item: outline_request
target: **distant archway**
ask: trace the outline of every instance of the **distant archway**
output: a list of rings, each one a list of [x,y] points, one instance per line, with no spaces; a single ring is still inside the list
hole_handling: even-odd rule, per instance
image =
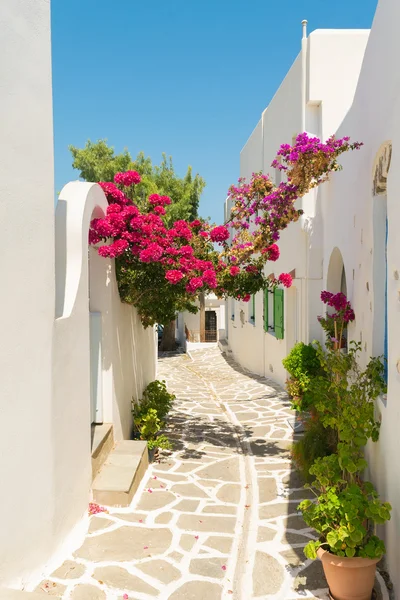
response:
[[[332,252],[330,259],[328,268],[327,283],[327,290],[333,293],[343,292],[347,296],[347,283],[345,270],[342,255],[339,248],[335,247]]]
[[[338,247],[335,247],[332,252],[329,262],[327,280],[327,290],[330,292],[335,294],[340,292],[347,296],[347,284],[345,267],[342,255]],[[343,332],[343,347],[347,348],[347,328]]]

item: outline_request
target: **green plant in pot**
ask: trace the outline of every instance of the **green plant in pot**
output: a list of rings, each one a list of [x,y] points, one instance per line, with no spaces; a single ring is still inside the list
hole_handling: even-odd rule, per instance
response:
[[[381,502],[372,484],[362,480],[361,476],[367,466],[362,450],[368,441],[377,441],[379,434],[379,425],[374,416],[374,401],[380,393],[384,392],[383,365],[379,358],[372,358],[364,369],[359,366],[358,356],[361,350],[361,345],[351,341],[347,354],[342,352],[339,336],[330,342],[325,351],[320,344],[315,344],[323,375],[319,375],[310,381],[308,393],[323,425],[336,433],[337,448],[334,454],[317,459],[310,469],[310,474],[315,477],[313,487],[316,492],[316,501],[305,500],[299,506],[306,523],[318,532],[320,539],[308,543],[305,549],[306,556],[312,559],[320,557],[332,596],[336,600],[370,600],[374,582],[376,564],[385,552],[384,542],[375,535],[375,527],[390,519],[391,505]],[[347,311],[352,310],[346,298],[340,300]],[[337,322],[335,332],[340,330]]]
[[[168,450],[172,449],[172,445],[168,438],[165,434],[160,434],[161,429],[165,426],[163,420],[170,410],[175,399],[174,395],[168,392],[164,381],[155,380],[146,387],[143,393],[143,398],[138,402],[133,404],[133,411],[134,424],[138,437],[143,440],[147,441],[147,445],[150,452],[160,450]]]
[[[362,481],[357,478],[352,482],[343,477],[338,455],[333,455],[319,459],[310,470],[316,478],[313,485],[318,494],[316,503],[306,499],[299,506],[306,523],[317,531],[320,537],[317,541],[310,541],[305,548],[306,557],[312,559],[319,557],[321,559],[332,597],[336,600],[349,600],[353,598],[358,600],[370,600],[374,583],[376,565],[386,551],[383,541],[374,533],[375,525],[382,524],[390,518],[391,505],[379,501],[378,494],[371,483]]]

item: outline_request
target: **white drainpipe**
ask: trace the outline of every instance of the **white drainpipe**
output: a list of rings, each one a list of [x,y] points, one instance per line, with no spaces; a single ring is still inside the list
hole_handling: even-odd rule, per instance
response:
[[[301,43],[302,55],[302,65],[301,88],[301,128],[302,132],[306,131],[306,105],[307,83],[307,20],[302,20],[302,39]]]
[[[306,132],[306,116],[307,94],[307,20],[302,20],[302,32],[301,49],[302,61],[301,84],[301,131]],[[305,233],[306,253],[305,275],[304,306],[303,312],[304,324],[303,341],[307,344],[309,341],[309,312],[308,308],[309,294],[309,235],[306,229]]]

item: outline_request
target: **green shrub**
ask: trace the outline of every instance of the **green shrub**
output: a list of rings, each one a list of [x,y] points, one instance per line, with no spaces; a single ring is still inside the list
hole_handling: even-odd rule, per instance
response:
[[[321,365],[315,348],[312,344],[307,345],[302,342],[298,342],[292,349],[286,358],[282,362],[285,368],[291,376],[286,383],[287,390],[294,400],[293,407],[298,410],[307,410],[310,404],[308,400],[307,393],[312,379],[321,373]]]
[[[143,393],[143,397],[139,404],[139,410],[143,409],[144,410],[155,409],[159,418],[162,420],[169,412],[176,397],[172,394],[168,392],[165,381],[154,380],[146,387]]]
[[[336,451],[337,444],[335,432],[330,429],[326,429],[317,417],[313,417],[306,422],[304,435],[292,445],[292,458],[295,465],[305,481],[310,483],[314,478],[310,473],[310,469],[314,463],[318,458],[328,456]]]
[[[173,447],[172,444],[166,435],[162,434],[151,440],[148,440],[147,444],[149,449],[150,450],[158,448],[164,450],[172,450]]]
[[[161,381],[155,380],[148,385],[143,393],[143,398],[137,403],[133,402],[133,410],[134,424],[139,434],[141,439],[146,440],[148,445],[149,449],[159,448],[169,450],[173,446],[165,435],[158,435],[160,431],[164,426],[163,420],[170,410],[175,399],[174,395],[168,392],[165,381]]]

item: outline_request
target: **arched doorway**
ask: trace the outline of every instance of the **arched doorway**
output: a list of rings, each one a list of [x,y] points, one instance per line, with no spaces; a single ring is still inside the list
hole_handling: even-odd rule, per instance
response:
[[[338,247],[335,247],[332,252],[329,262],[327,280],[327,291],[335,294],[341,292],[347,297],[347,281],[343,258],[341,253]],[[343,332],[343,348],[347,348],[347,328]]]
[[[387,213],[387,180],[391,162],[392,146],[390,142],[384,142],[377,154],[374,165],[373,180],[373,297],[373,356],[384,356],[384,375],[387,383],[388,349],[388,328],[387,305],[387,244],[389,231]]]
[[[330,259],[328,268],[327,285],[327,291],[334,293],[343,292],[347,297],[347,285],[346,274],[343,260],[342,255],[339,248],[335,247],[332,252]]]

